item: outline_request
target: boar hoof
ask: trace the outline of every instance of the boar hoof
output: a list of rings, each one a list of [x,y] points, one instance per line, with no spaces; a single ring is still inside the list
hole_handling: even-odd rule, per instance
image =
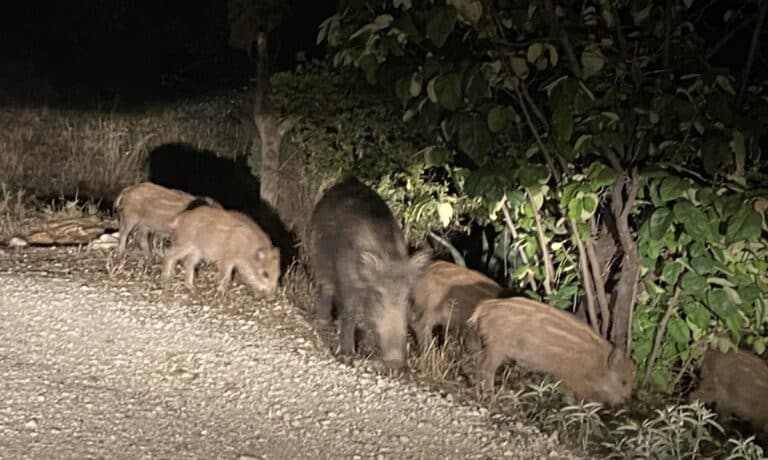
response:
[[[399,371],[404,370],[405,366],[405,362],[402,360],[384,360],[383,363],[386,368],[390,370]]]

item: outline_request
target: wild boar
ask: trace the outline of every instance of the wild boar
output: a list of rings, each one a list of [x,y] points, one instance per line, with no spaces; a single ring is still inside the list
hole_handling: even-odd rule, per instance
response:
[[[692,392],[689,397],[692,400],[697,399],[704,403],[714,403],[717,412],[722,418],[733,414],[750,423],[756,428],[768,434],[768,364],[759,357],[749,352],[741,350],[735,350],[724,353],[714,349],[709,349],[705,352],[702,362],[700,373],[700,383],[696,391]]]
[[[121,254],[125,251],[127,239],[133,230],[137,230],[137,239],[140,247],[145,257],[150,258],[152,254],[149,242],[150,233],[166,237],[171,231],[170,225],[175,216],[184,210],[190,203],[194,202],[198,205],[205,203],[206,205],[221,208],[220,204],[211,198],[207,197],[197,197],[182,191],[168,188],[149,182],[143,182],[125,188],[120,192],[113,205],[119,216],[119,240],[116,253]]]
[[[418,279],[412,289],[412,308],[410,325],[414,331],[420,349],[425,349],[433,338],[433,328],[437,325],[442,325],[448,332],[463,331],[466,322],[480,301],[498,297],[502,290],[496,282],[479,272],[445,261],[435,261],[427,269],[422,277]]]
[[[384,364],[390,368],[397,369],[404,367],[407,330],[408,301],[411,286],[429,263],[432,254],[428,251],[421,251],[409,258],[408,249],[401,229],[388,206],[378,194],[355,178],[348,176],[329,188],[318,201],[310,219],[310,258],[315,278],[319,285],[319,296],[317,306],[317,318],[324,323],[331,319],[332,304],[335,299],[339,309],[340,351],[342,355],[353,355],[355,351],[355,331],[357,327],[374,331]]]
[[[514,359],[518,365],[531,371],[547,373],[561,381],[566,393],[579,399],[596,401],[614,405],[622,404],[631,395],[635,378],[635,369],[631,359],[625,357],[623,352],[595,333],[591,328],[568,313],[546,304],[522,297],[513,297],[504,299],[491,299],[480,303],[468,321],[469,325],[475,329],[483,346],[478,356],[477,383],[482,388],[493,388],[496,369],[507,359]]]
[[[217,290],[221,294],[225,292],[228,286],[234,269],[242,280],[249,286],[256,295],[274,293],[277,289],[280,272],[280,250],[274,247],[270,239],[252,219],[242,213],[206,206],[202,206],[180,213],[171,223],[173,243],[166,253],[161,278],[165,284],[169,282],[177,262],[184,258],[184,267],[186,274],[186,286],[194,292],[194,277],[196,265],[202,260],[215,262],[221,277]]]

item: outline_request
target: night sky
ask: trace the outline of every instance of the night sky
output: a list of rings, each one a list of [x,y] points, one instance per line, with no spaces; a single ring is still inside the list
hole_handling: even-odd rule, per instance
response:
[[[48,85],[58,93],[56,105],[68,105],[112,99],[117,92],[124,103],[144,103],[156,96],[173,94],[184,95],[244,85],[253,73],[246,52],[228,47],[226,0],[178,1],[137,0],[81,0],[74,2],[48,2],[36,0],[4,5],[0,20],[0,104],[17,103],[30,100],[29,94],[43,96]],[[336,0],[293,0],[288,2],[291,13],[270,37],[273,68],[279,70],[293,68],[296,51],[305,51],[309,57],[321,57],[324,51],[315,44],[318,24],[335,12]],[[175,76],[173,88],[161,86],[162,74]]]

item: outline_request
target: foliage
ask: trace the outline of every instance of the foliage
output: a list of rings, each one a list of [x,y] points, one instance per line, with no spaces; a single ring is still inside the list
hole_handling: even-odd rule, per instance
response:
[[[361,86],[351,73],[337,73],[320,63],[310,65],[293,73],[279,73],[272,78],[273,102],[279,112],[298,115],[302,119],[286,137],[281,152],[283,158],[303,152],[309,156],[302,178],[319,192],[345,174],[353,174],[379,192],[405,227],[412,242],[420,243],[432,232],[442,233],[459,227],[458,215],[474,215],[480,201],[461,195],[445,181],[435,178],[448,173],[454,182],[461,184],[468,173],[466,168],[455,166],[433,171],[430,166],[442,160],[441,152],[434,149],[419,149],[426,139],[418,126],[401,124],[396,118],[397,106],[376,91]]]
[[[562,308],[585,303],[592,326],[619,346],[629,347],[643,379],[663,388],[675,383],[678,368],[696,358],[707,343],[722,348],[744,345],[762,353],[766,345],[765,206],[765,169],[761,169],[759,148],[768,110],[764,83],[743,78],[741,84],[729,70],[715,67],[707,61],[714,51],[697,30],[703,12],[686,0],[673,0],[664,5],[644,0],[575,2],[555,5],[549,0],[533,1],[519,0],[377,1],[351,0],[340,3],[339,12],[322,23],[318,38],[332,47],[336,66],[359,68],[368,83],[387,89],[402,107],[402,130],[418,127],[425,136],[423,151],[432,154],[431,170],[463,167],[461,176],[444,174],[445,182],[478,203],[485,212],[474,217],[481,223],[490,222],[514,238],[515,255],[529,261],[510,273],[510,282]]]

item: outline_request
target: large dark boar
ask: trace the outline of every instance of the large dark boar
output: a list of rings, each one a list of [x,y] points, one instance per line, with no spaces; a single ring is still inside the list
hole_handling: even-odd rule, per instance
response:
[[[597,401],[615,405],[623,403],[630,395],[634,385],[635,371],[633,363],[618,349],[602,338],[589,327],[570,314],[548,305],[521,297],[487,300],[480,303],[468,321],[469,325],[475,328],[483,346],[478,358],[477,381],[479,386],[492,389],[496,370],[506,359],[513,359],[521,366],[531,371],[548,373],[560,380],[565,389],[579,399]]]
[[[387,205],[377,193],[353,177],[346,177],[326,191],[316,205],[310,220],[310,251],[312,267],[320,289],[316,315],[322,322],[330,320],[332,303],[335,299],[340,309],[340,350],[343,355],[352,355],[355,351],[355,330],[358,325],[374,330],[384,364],[391,368],[401,368],[405,362],[405,353],[409,291],[414,281],[420,276],[430,259],[429,251],[421,251],[410,259],[402,230]]]
[[[443,261],[434,261],[414,285],[412,291],[412,307],[410,324],[415,333],[420,349],[425,349],[433,338],[433,328],[437,325],[442,325],[449,332],[462,330],[479,302],[486,299],[498,297],[502,290],[497,283],[480,272]]]
[[[273,246],[269,238],[253,220],[241,213],[207,206],[202,206],[181,213],[170,223],[173,230],[173,243],[166,253],[161,279],[165,283],[170,281],[174,268],[179,260],[183,259],[186,275],[186,286],[194,292],[194,268],[202,260],[215,262],[221,275],[218,292],[223,293],[227,288],[234,269],[242,280],[249,286],[256,295],[274,293],[277,288],[280,271],[280,254],[278,249]]]
[[[218,202],[208,197],[197,197],[182,191],[168,188],[149,182],[144,182],[124,188],[116,199],[113,207],[118,211],[119,219],[119,241],[117,249],[118,255],[124,252],[128,236],[136,229],[138,243],[145,257],[150,258],[152,254],[149,239],[151,233],[158,235],[165,236],[171,232],[170,224],[176,215],[183,211],[193,202],[210,206],[221,208]]]
[[[736,350],[725,353],[709,348],[705,353],[700,372],[700,384],[696,391],[690,393],[690,399],[697,399],[705,403],[715,403],[715,409],[722,418],[733,414],[752,424],[756,428],[768,434],[768,364],[756,355],[742,350]]]

